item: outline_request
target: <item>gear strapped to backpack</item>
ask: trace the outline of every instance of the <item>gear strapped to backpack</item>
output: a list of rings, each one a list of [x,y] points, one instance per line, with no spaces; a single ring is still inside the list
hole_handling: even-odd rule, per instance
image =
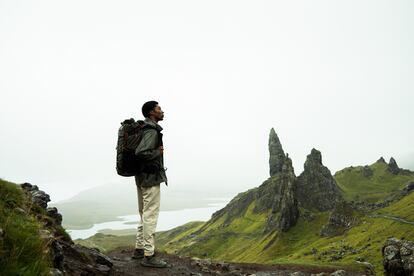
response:
[[[122,176],[133,176],[137,174],[141,168],[140,159],[135,155],[135,151],[141,140],[145,122],[141,120],[135,121],[133,118],[122,121],[118,133],[117,147],[116,166],[117,173]]]

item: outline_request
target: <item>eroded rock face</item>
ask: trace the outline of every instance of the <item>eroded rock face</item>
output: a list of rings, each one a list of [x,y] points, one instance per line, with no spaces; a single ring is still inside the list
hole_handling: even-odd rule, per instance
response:
[[[382,157],[381,157],[375,162],[378,163],[382,163],[386,164],[386,162],[384,158]]]
[[[389,276],[404,275],[414,275],[414,242],[405,240],[399,240],[395,238],[389,238],[386,242],[382,249],[383,261],[384,271],[385,269],[385,275]]]
[[[274,229],[278,229],[284,231],[288,230],[295,225],[299,217],[299,212],[297,200],[295,196],[296,188],[296,178],[292,164],[291,158],[286,158],[284,162],[280,176],[278,180],[278,184],[276,187],[275,195],[277,195],[277,199],[273,201],[272,212],[268,218],[265,231],[270,231]]]
[[[362,170],[363,176],[368,178],[372,176],[373,175],[373,171],[370,167],[366,165],[367,166],[364,166]]]
[[[48,201],[49,203],[50,201],[50,197],[48,194],[41,190],[39,190],[38,186],[34,185],[31,184],[26,182],[26,183],[21,184],[21,188],[27,192],[31,197],[33,202],[45,209],[47,208]]]
[[[389,172],[395,175],[399,173],[401,169],[398,166],[394,158],[392,157],[391,157],[387,168]]]
[[[210,221],[212,223],[214,222],[223,216],[225,216],[224,226],[229,224],[236,218],[243,216],[250,204],[255,200],[257,188],[255,188],[239,194],[234,198],[223,208],[213,213],[212,217]]]
[[[52,275],[106,275],[111,272],[112,263],[109,258],[97,250],[74,244],[70,237],[64,234],[64,231],[61,225],[62,221],[62,216],[55,207],[46,207],[50,200],[50,196],[35,185],[28,183],[24,183],[20,185],[34,205],[44,209],[45,216],[35,208],[27,211],[37,213],[33,213],[43,225],[43,229],[40,230],[39,235],[49,246],[45,251],[50,254],[53,266]]]
[[[269,135],[269,144],[268,142],[270,156],[269,158],[270,176],[274,176],[281,172],[285,158],[285,155],[282,146],[278,137],[274,129],[272,128]]]
[[[335,205],[342,197],[341,192],[329,169],[322,164],[322,157],[320,151],[313,149],[307,157],[302,174],[298,177],[297,186],[297,197],[299,205],[305,208],[314,209],[321,211],[333,209]]]
[[[331,237],[333,236],[342,235],[344,232],[357,224],[357,218],[355,215],[355,211],[350,203],[348,203],[345,201],[339,201],[334,208],[332,212],[329,217],[328,224],[324,226],[321,230],[320,235],[323,236],[327,236]]]

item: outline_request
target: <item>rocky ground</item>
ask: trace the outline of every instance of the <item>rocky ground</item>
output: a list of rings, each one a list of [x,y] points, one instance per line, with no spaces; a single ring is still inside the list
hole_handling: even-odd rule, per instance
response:
[[[140,260],[131,259],[132,250],[118,250],[107,254],[112,260],[113,264],[112,268],[108,275],[141,275],[145,276],[174,275],[192,275],[197,276],[206,275],[241,276],[247,275],[268,276],[272,275],[289,276],[326,276],[330,275],[334,276],[351,275],[364,275],[364,273],[353,271],[336,270],[332,268],[322,268],[287,265],[270,265],[248,264],[237,263],[215,262],[208,260],[193,258],[181,257],[174,255],[170,255],[162,253],[156,253],[159,257],[167,261],[172,267],[162,269],[156,268],[148,268],[140,265]]]

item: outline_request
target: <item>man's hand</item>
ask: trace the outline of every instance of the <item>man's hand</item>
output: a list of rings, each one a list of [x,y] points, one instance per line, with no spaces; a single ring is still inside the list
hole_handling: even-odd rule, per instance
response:
[[[161,146],[159,147],[161,155],[163,155],[164,150],[163,146]]]

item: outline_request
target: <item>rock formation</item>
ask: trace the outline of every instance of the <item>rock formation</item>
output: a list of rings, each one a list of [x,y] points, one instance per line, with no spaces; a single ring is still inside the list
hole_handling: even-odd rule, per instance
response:
[[[363,174],[363,176],[368,178],[372,176],[373,175],[373,171],[371,167],[367,165],[365,166],[364,166],[362,170]]]
[[[386,164],[386,162],[384,158],[382,157],[381,157],[375,162],[378,163],[382,163]]]
[[[414,190],[414,182],[410,181],[412,182],[409,182],[404,188],[404,192],[405,190],[407,194],[412,191]]]
[[[344,232],[357,224],[357,217],[354,212],[356,212],[352,206],[352,204],[342,200],[337,203],[329,217],[328,224],[324,226],[321,230],[320,235],[325,236],[331,237],[333,236],[342,235]]]
[[[38,220],[44,225],[44,229],[40,231],[39,235],[49,246],[47,250],[51,256],[53,267],[51,275],[106,275],[110,272],[113,265],[110,259],[96,249],[89,248],[74,244],[70,237],[64,231],[61,225],[62,221],[62,216],[55,207],[47,207],[47,204],[50,200],[50,196],[36,186],[29,183],[24,183],[19,186],[23,189],[33,205],[44,210],[39,213],[34,213]],[[35,207],[29,212],[37,212]],[[42,215],[44,212],[46,216]]]
[[[403,240],[399,240],[395,238],[388,238],[388,239],[382,249],[383,260],[383,264],[386,276],[407,275],[414,275],[414,242],[410,241]]]
[[[277,195],[273,203],[271,215],[268,218],[265,231],[269,231],[275,229],[275,228],[284,231],[286,231],[296,224],[299,216],[299,211],[297,201],[295,196],[295,192],[296,178],[292,164],[291,158],[286,158],[282,167],[282,170],[280,175],[278,181],[277,189],[275,193]]]
[[[297,191],[297,197],[299,205],[305,208],[316,209],[320,211],[324,211],[332,209],[335,205],[342,197],[341,192],[329,169],[322,164],[322,159],[320,151],[312,149],[310,154],[308,155],[304,165],[304,170],[298,178]]]
[[[395,175],[399,173],[400,171],[400,169],[397,164],[394,158],[392,157],[391,157],[388,165],[387,170],[391,173]]]
[[[270,156],[269,158],[270,176],[274,176],[281,172],[282,171],[282,167],[285,159],[285,155],[282,146],[278,137],[274,129],[272,128],[269,135],[269,142],[268,144]]]

